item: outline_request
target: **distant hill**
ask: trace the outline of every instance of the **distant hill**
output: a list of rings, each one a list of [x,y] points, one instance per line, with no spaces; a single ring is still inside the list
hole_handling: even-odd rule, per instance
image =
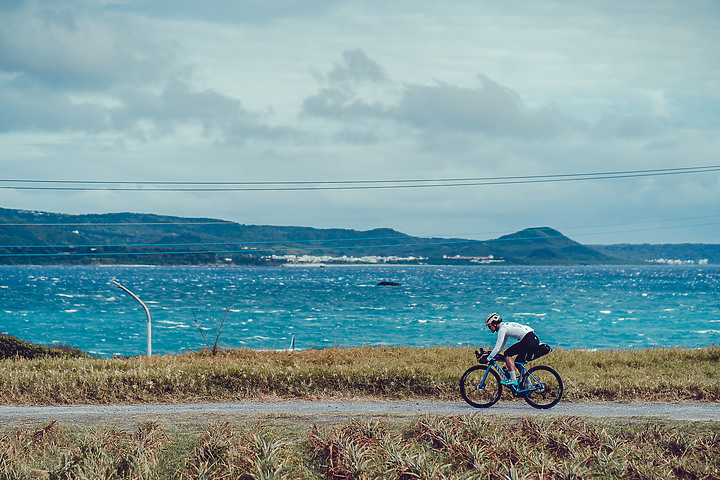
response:
[[[592,247],[581,245],[549,227],[531,228],[495,239],[482,241],[454,238],[430,238],[414,237],[388,228],[363,231],[348,229],[319,229],[306,227],[249,225],[209,218],[191,218],[135,213],[121,213],[74,215],[0,208],[0,264],[114,264],[205,265],[209,264],[264,265],[288,263],[288,255],[303,255],[341,257],[385,257],[383,261],[411,263],[466,264],[500,262],[517,265],[552,265],[613,264],[639,262],[638,258],[626,256],[627,252],[598,246]]]

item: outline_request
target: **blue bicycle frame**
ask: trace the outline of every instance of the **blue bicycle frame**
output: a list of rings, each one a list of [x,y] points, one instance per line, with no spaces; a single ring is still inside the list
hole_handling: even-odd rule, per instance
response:
[[[528,370],[523,362],[515,361],[517,380],[517,385],[504,385],[510,388],[515,394],[520,395],[542,388],[541,387],[539,380],[533,375]],[[509,375],[506,374],[506,369],[500,366],[498,362],[506,363],[504,359],[499,360],[493,359],[489,359],[488,370],[493,367],[505,381],[509,380]],[[521,381],[526,372],[528,376],[522,389],[520,387]],[[481,384],[484,384],[488,374],[487,370]],[[530,387],[526,386],[530,383]]]

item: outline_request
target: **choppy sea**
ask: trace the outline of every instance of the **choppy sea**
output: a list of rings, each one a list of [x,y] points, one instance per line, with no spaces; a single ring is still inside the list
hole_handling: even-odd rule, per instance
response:
[[[207,342],[226,348],[275,349],[370,345],[432,346],[439,345],[492,345],[495,337],[484,325],[485,315],[496,310],[503,318],[533,325],[540,339],[556,347],[592,349],[600,348],[701,347],[720,343],[720,266],[609,266],[605,267],[411,266],[249,267],[155,267],[147,266],[93,267],[1,266],[0,271],[0,331],[40,345],[71,345],[101,357],[142,355],[147,353],[147,315],[139,302],[110,282],[115,279],[145,302],[151,317],[153,354],[176,353],[205,348]],[[377,286],[380,281],[397,282],[401,286]]]

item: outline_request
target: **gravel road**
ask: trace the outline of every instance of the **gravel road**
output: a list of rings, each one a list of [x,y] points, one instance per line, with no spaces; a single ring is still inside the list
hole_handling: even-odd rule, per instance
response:
[[[488,409],[475,409],[461,402],[409,401],[282,401],[269,402],[119,405],[39,406],[0,406],[0,425],[18,425],[35,424],[56,420],[61,423],[76,424],[112,424],[120,426],[132,426],[148,421],[173,424],[239,420],[268,417],[310,423],[328,423],[341,422],[358,417],[377,417],[400,420],[423,414],[453,415],[476,414],[487,416],[574,416],[592,419],[614,419],[620,421],[631,419],[650,419],[680,421],[720,421],[720,403],[682,403],[672,404],[638,403],[561,403],[549,410],[537,410],[522,402],[501,402]]]

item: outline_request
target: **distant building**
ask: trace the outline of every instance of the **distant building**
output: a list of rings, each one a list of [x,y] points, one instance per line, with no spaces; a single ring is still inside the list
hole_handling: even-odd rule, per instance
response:
[[[505,261],[505,260],[501,258],[497,259],[492,255],[486,256],[462,256],[458,255],[452,256],[444,255],[443,258],[453,260],[467,260],[473,263],[485,264],[496,263],[501,263]]]
[[[648,263],[660,264],[675,265],[694,265],[696,262],[695,260],[691,260],[669,259],[660,258],[658,259],[647,260]],[[707,265],[709,261],[708,259],[701,259],[697,261],[698,265]]]
[[[276,261],[283,261],[289,264],[302,264],[309,265],[333,263],[340,263],[344,264],[351,263],[375,264],[408,262],[416,262],[428,259],[424,257],[409,256],[405,257],[393,256],[365,256],[359,257],[343,255],[344,256],[337,256],[323,255],[319,256],[311,255],[300,255],[289,254],[285,255],[274,255],[263,257]]]

